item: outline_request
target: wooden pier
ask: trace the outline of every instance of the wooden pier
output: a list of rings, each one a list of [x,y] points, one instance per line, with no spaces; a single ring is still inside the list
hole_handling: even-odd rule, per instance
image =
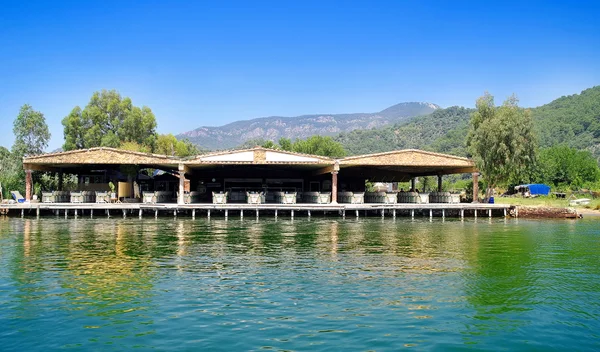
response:
[[[321,215],[347,217],[375,216],[386,217],[406,216],[411,217],[419,216],[434,217],[494,217],[504,217],[511,214],[512,205],[502,204],[466,203],[452,204],[448,203],[414,204],[399,203],[395,204],[381,204],[377,203],[357,204],[240,204],[233,203],[227,204],[187,204],[163,203],[155,204],[133,203],[20,203],[16,204],[0,204],[0,211],[10,216],[43,216],[50,215],[67,217],[71,216],[108,217],[119,216],[128,217],[132,216],[141,218],[145,216],[190,216],[194,218],[198,216],[219,216],[227,218],[233,216],[244,217],[277,216],[306,216]]]

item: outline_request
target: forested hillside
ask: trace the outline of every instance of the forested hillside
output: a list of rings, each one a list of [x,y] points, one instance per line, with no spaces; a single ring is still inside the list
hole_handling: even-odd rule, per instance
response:
[[[600,157],[600,86],[596,86],[577,94],[562,97],[540,107],[531,110],[532,112],[541,147],[546,147],[562,143],[578,149],[589,149],[596,157]]]
[[[357,130],[347,133],[336,135],[335,140],[341,143],[350,155],[374,153],[393,150],[414,148],[449,153],[457,155],[466,155],[465,140],[470,115],[473,110],[460,107],[452,107],[436,110],[432,114],[414,118],[409,122],[378,129],[364,130]]]
[[[465,140],[467,135],[470,116],[473,110],[460,107],[449,108],[436,110],[432,114],[413,118],[408,121],[383,128],[367,130],[357,130],[347,133],[342,133],[335,137],[351,155],[358,154],[382,152],[398,149],[415,148],[459,155],[466,155]],[[542,106],[531,109],[536,133],[540,147],[547,147],[564,143],[571,147],[582,150],[590,150],[596,158],[600,158],[600,85],[574,95],[562,97]],[[497,96],[498,103],[502,99]]]

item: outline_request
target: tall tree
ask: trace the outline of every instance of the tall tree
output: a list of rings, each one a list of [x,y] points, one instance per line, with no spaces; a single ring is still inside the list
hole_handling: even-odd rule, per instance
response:
[[[51,135],[47,126],[44,115],[40,112],[35,110],[29,105],[25,104],[21,108],[19,113],[13,124],[13,130],[15,137],[15,142],[12,148],[16,157],[21,158],[25,156],[41,154],[47,146]]]
[[[198,148],[186,139],[182,140],[178,140],[174,135],[170,134],[162,134],[158,136],[156,144],[155,153],[170,156],[174,156],[185,157],[190,156],[197,155],[199,152]]]
[[[278,143],[282,150],[288,151],[292,151],[293,148],[291,140],[287,138],[281,137],[278,142]]]
[[[337,142],[330,137],[324,136],[315,135],[308,138],[304,140],[296,140],[292,145],[292,151],[296,152],[301,153],[325,156],[332,157],[342,157],[346,155],[346,152],[340,143]]]
[[[283,137],[279,139],[278,144],[277,144],[271,140],[253,139],[248,141],[241,146],[243,148],[250,148],[259,145],[265,148],[280,149],[280,150],[332,157],[341,157],[346,155],[346,152],[342,144],[336,141],[332,137],[316,135],[303,140],[298,139],[292,142],[291,140]]]
[[[510,97],[499,107],[494,106],[494,98],[488,92],[476,101],[476,111],[472,114],[470,122],[470,129],[467,139],[467,144],[480,170],[488,183],[487,197],[491,196],[491,190],[497,185],[527,181],[531,175],[536,159],[536,139],[533,132],[533,126],[530,111],[518,107],[518,100],[514,95]]]
[[[126,142],[133,142],[154,150],[157,136],[156,131],[156,119],[150,108],[145,106],[140,108],[133,105],[131,99],[127,97],[123,98],[116,90],[103,90],[93,94],[88,104],[83,110],[77,106],[63,120],[65,142],[63,146],[64,150],[80,149],[103,146],[112,147],[118,147]]]
[[[582,151],[571,148],[564,144],[547,148],[540,150],[539,161],[540,179],[557,187],[562,188],[572,188],[576,189],[588,184],[592,184],[596,182],[600,179],[600,170],[597,161],[590,151]]]

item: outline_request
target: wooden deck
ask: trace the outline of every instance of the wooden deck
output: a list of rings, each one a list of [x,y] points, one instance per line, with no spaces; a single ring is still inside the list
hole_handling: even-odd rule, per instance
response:
[[[283,213],[292,217],[295,215],[310,216],[314,213],[341,216],[397,216],[395,215],[413,216],[417,213],[426,216],[455,216],[464,217],[465,213],[471,216],[507,216],[512,206],[504,204],[464,203],[453,204],[447,203],[427,203],[423,204],[405,203],[389,204],[377,203],[355,204],[308,204],[304,203],[294,204],[240,204],[236,203],[220,204],[205,203],[191,204],[160,203],[156,204],[132,203],[21,203],[17,204],[0,204],[0,209],[11,215],[31,216],[50,215],[78,216],[85,215],[108,216],[122,213],[124,217],[130,215],[142,217],[145,213],[152,216],[186,214],[193,216],[200,215],[209,216],[214,215],[227,217],[234,214],[240,216],[248,215],[273,214],[277,216]]]

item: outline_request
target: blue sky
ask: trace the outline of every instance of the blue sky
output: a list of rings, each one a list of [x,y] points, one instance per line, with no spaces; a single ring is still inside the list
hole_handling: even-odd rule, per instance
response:
[[[12,146],[12,123],[21,105],[27,103],[44,113],[52,134],[49,151],[60,147],[63,142],[61,119],[76,105],[85,106],[93,92],[102,89],[115,89],[138,105],[148,105],[156,115],[159,132],[177,134],[203,125],[216,126],[237,120],[273,115],[290,116],[314,113],[375,112],[397,103],[408,101],[427,101],[446,107],[454,105],[473,106],[475,99],[487,89],[500,101],[515,92],[524,106],[539,106],[563,95],[573,94],[600,83],[600,2],[506,1],[499,2],[477,1],[207,1],[2,1],[0,7],[0,146]]]

